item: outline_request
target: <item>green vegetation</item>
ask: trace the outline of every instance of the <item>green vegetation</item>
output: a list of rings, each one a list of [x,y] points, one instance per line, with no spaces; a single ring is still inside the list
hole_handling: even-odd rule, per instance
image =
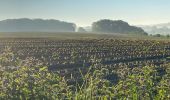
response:
[[[77,31],[80,32],[87,32],[83,27],[79,27]]]
[[[53,19],[46,20],[44,19],[33,19],[25,18],[21,18],[19,19],[8,19],[0,21],[0,32],[24,32],[22,33],[27,32],[75,32],[76,26],[74,23],[71,23],[57,20]]]
[[[109,70],[106,68],[95,68],[96,65],[91,66],[88,71],[84,76],[80,70],[82,81],[81,83],[76,82],[76,83],[71,85],[66,81],[64,77],[62,77],[56,73],[48,71],[48,68],[46,67],[36,65],[32,67],[21,66],[20,65],[18,69],[12,70],[1,71],[0,76],[0,99],[14,99],[21,100],[23,99],[30,100],[34,99],[39,100],[46,99],[50,100],[63,99],[73,100],[71,99],[80,100],[90,100],[88,99],[94,100],[98,99],[101,100],[114,99],[118,99],[125,100],[123,99],[141,100],[139,99],[146,100],[170,100],[170,83],[169,85],[170,79],[170,65],[166,65],[162,67],[158,66],[146,66],[141,68],[137,67],[131,69],[129,68],[123,67],[123,69],[120,69],[122,72],[118,74],[128,73],[124,77],[117,82],[119,83],[113,84],[112,82],[105,78],[105,76],[110,74],[114,72],[114,70]],[[8,56],[1,56],[1,63],[9,60]],[[160,70],[164,70],[164,74],[161,74]],[[10,55],[12,54],[7,54]]]
[[[93,33],[98,33],[102,34],[105,33],[105,34],[109,33],[113,34],[117,34],[122,35],[120,34],[143,35],[147,35],[147,34],[142,28],[134,26],[129,25],[128,23],[121,20],[115,20],[103,19],[96,22],[92,23],[92,26],[89,30],[82,27],[77,27],[76,24],[68,22],[61,21],[52,19],[44,20],[46,19],[33,19],[25,18],[21,18],[19,19],[8,19],[0,21],[0,32],[12,33],[17,32],[15,33],[19,32],[23,34],[20,35],[27,35],[33,32],[42,32],[46,33],[47,32],[51,33],[60,32],[68,32],[72,33],[77,32],[84,33],[88,32],[92,34]],[[11,35],[10,33],[9,35]],[[34,34],[33,35],[34,37]]]
[[[103,20],[102,20],[95,22],[92,24],[92,28],[93,32],[97,32],[108,33],[113,33],[128,34],[134,34],[143,35],[147,35],[147,33],[141,28],[133,26],[130,26],[128,23],[121,20],[116,20],[116,21],[105,19]]]
[[[1,51],[0,58],[0,99],[27,100],[89,100],[108,100],[106,99],[115,100],[124,100],[128,99],[133,100],[170,100],[170,59],[169,61],[170,53],[170,41],[154,40],[123,39],[108,38],[96,39],[66,39],[44,38],[1,38],[0,43]]]

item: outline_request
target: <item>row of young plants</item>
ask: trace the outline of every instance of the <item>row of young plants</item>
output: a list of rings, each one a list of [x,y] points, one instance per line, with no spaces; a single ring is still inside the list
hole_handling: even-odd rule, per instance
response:
[[[54,72],[48,70],[48,68],[40,65],[28,66],[23,66],[17,59],[17,63],[11,63],[18,67],[16,69],[8,70],[0,70],[0,99],[5,100],[11,99],[18,100],[108,100],[106,99],[115,100],[128,100],[166,100],[170,100],[170,65],[166,63],[163,67],[161,66],[147,66],[131,68],[126,72],[126,76],[120,79],[121,73],[117,73],[114,75],[118,74],[119,79],[116,84],[111,81],[106,77],[114,73],[116,71],[105,68],[96,68],[100,63],[93,64],[84,75],[80,69],[78,74],[81,75],[81,83],[78,79],[74,84],[69,84],[65,78]],[[8,54],[1,55],[0,63],[10,62],[11,57],[12,53]],[[0,66],[3,69],[4,66]]]
[[[128,61],[139,61],[157,59],[161,59],[170,56],[170,42],[168,41],[149,40],[125,39],[80,39],[82,40],[74,39],[59,40],[55,39],[41,39],[43,38],[37,39],[30,38],[24,39],[15,38],[13,39],[1,39],[0,42],[0,52],[3,52],[3,48],[10,47],[12,52],[16,55],[12,58],[14,59],[19,58],[23,60],[27,59],[27,57],[32,57],[33,59],[37,59],[42,62],[45,66],[51,66],[51,69],[56,69],[55,65],[59,69],[62,67],[68,67],[72,68],[74,67],[78,68],[83,66],[84,63],[85,67],[94,62],[90,59],[100,59],[102,64],[107,64],[105,65],[111,64]],[[134,63],[131,64],[134,65]]]

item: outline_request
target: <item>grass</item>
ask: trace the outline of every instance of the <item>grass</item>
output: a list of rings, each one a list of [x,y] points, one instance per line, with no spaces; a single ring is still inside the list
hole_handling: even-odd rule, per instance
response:
[[[170,39],[166,37],[157,37],[149,36],[133,35],[129,35],[121,34],[121,35],[117,33],[110,34],[94,33],[86,33],[70,32],[50,32],[52,33],[46,32],[0,32],[0,38],[43,38],[60,39],[126,39],[143,40],[161,40],[165,41],[163,40],[169,41]]]
[[[80,70],[78,75],[81,75],[81,82],[77,81],[73,84],[69,84],[67,80],[63,77],[56,73],[48,71],[48,67],[44,66],[35,65],[31,67],[32,66],[22,66],[21,61],[17,61],[13,63],[19,67],[15,70],[0,70],[0,99],[22,100],[82,100],[170,100],[170,64],[166,64],[165,66],[148,66],[129,68],[125,66],[120,67],[120,73],[119,70],[115,71],[114,69],[109,69],[104,67],[99,62],[92,64],[88,70],[85,74]],[[100,34],[95,34],[85,33],[87,34],[79,33],[8,33],[1,33],[1,38],[40,38],[63,39],[76,39],[99,38],[104,39],[102,38],[131,39],[147,39],[166,40],[162,38],[145,37],[147,36],[140,37],[136,36],[115,35],[105,34],[106,35]],[[0,69],[6,66],[1,66],[2,63],[10,64],[11,58],[12,53],[6,51],[6,54],[0,56]],[[105,77],[111,75],[117,75],[119,78],[118,82],[113,84],[110,80]],[[163,70],[165,73],[159,72],[159,69]]]
[[[127,73],[124,78],[119,79],[118,83],[114,84],[105,77],[115,71],[103,67],[99,62],[92,64],[86,74],[82,74],[81,69],[79,72],[81,76],[82,81],[81,83],[77,82],[73,84],[69,84],[65,78],[56,73],[48,71],[48,67],[38,65],[30,66],[22,66],[17,60],[18,67],[20,68],[13,70],[0,70],[0,99],[5,100],[5,99],[10,100],[67,100],[122,100],[169,100],[170,98],[170,63],[163,67],[159,66],[152,66],[134,67],[133,69],[129,68],[125,71],[126,67],[122,67],[121,70],[122,70],[120,74],[117,73],[119,77],[123,73]],[[10,58],[11,53],[6,52],[6,55],[1,56],[0,62],[8,62]],[[160,76],[160,75],[159,69],[162,69],[166,72]]]

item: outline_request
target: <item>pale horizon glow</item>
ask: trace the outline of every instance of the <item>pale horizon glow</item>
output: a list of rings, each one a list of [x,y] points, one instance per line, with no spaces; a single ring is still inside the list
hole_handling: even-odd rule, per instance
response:
[[[170,6],[170,0],[1,0],[0,3],[0,14],[1,12],[0,20],[10,19],[27,18],[36,19],[34,18],[50,19],[54,19],[63,21],[72,22],[79,26],[89,26],[94,22],[101,19],[122,20],[126,21],[127,22],[131,25],[149,25],[162,23],[166,23],[170,22],[170,10],[168,10]]]

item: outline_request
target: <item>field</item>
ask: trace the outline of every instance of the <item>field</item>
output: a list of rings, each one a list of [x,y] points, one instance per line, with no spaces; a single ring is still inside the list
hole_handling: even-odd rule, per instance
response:
[[[54,100],[58,99],[81,100],[97,100],[118,99],[148,100],[170,100],[170,42],[167,38],[156,38],[144,36],[130,36],[114,34],[116,35],[107,34],[103,35],[99,34],[67,33],[28,33],[8,33],[10,34],[0,33],[0,71],[0,99],[45,99]]]

